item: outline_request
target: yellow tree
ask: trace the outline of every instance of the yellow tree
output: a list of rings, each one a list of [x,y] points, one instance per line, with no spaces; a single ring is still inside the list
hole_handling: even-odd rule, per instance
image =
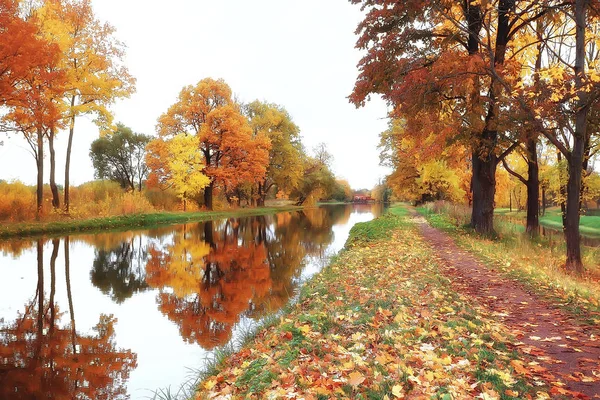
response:
[[[66,155],[64,196],[65,210],[69,210],[70,162],[76,117],[83,115],[92,114],[96,116],[95,122],[105,131],[112,130],[112,116],[107,107],[116,99],[129,96],[134,90],[135,80],[122,62],[125,46],[114,37],[115,29],[109,24],[100,22],[94,15],[90,0],[47,0],[37,12],[40,28],[44,37],[60,47],[61,53],[59,68],[65,72],[67,81],[64,99],[66,109],[64,116],[69,126],[69,135]]]
[[[151,170],[148,184],[155,186],[161,182],[163,188],[172,188],[183,201],[183,208],[186,212],[188,198],[197,194],[211,182],[203,172],[205,167],[202,154],[198,150],[198,138],[181,133],[166,141],[160,137],[148,144],[147,162]]]

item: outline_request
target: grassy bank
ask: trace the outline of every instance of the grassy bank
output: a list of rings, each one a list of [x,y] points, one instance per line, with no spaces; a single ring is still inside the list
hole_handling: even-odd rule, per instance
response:
[[[299,301],[280,318],[263,329],[238,352],[223,359],[203,377],[196,398],[248,398],[361,399],[432,398],[444,399],[481,397],[510,399],[542,396],[548,389],[543,382],[521,376],[524,364],[532,361],[510,350],[511,337],[501,325],[465,297],[456,293],[447,279],[442,276],[434,253],[420,237],[405,208],[396,208],[374,221],[357,224],[352,230],[345,249],[333,262],[304,286]]]
[[[291,206],[282,206],[278,207],[244,208],[239,209],[220,211],[180,212],[170,212],[135,214],[90,219],[61,221],[0,224],[0,239],[15,237],[62,234],[71,233],[100,231],[110,229],[151,227],[157,225],[204,221],[218,218],[252,216],[270,214],[278,212],[298,210],[303,207]]]
[[[580,218],[580,233],[585,236],[596,238],[600,238],[600,215],[597,215],[596,210],[592,210],[590,215],[582,215]],[[560,209],[555,207],[546,210],[546,214],[540,217],[540,224],[547,227],[561,231],[563,230],[562,222],[562,218]],[[505,208],[495,209],[495,214],[500,216],[521,220],[525,224],[526,213],[523,211],[511,211]]]
[[[457,223],[450,215],[442,213],[434,213],[424,207],[417,210],[425,216],[431,225],[450,234],[460,246],[481,258],[484,264],[510,278],[520,282],[533,292],[553,303],[559,304],[576,316],[587,322],[600,324],[600,248],[583,248],[583,258],[586,269],[584,276],[575,276],[567,273],[563,268],[566,251],[563,243],[552,242],[542,237],[532,241],[528,236],[512,232],[512,226],[504,227],[501,222],[496,224],[500,234],[496,240],[481,237],[470,229]]]

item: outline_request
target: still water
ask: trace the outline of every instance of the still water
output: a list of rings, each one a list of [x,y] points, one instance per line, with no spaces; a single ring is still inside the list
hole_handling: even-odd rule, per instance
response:
[[[302,282],[320,270],[330,257],[342,248],[350,229],[355,223],[369,220],[380,214],[381,208],[375,204],[374,205],[331,206],[259,217],[235,218],[133,231],[70,236],[53,239],[0,241],[0,399],[63,398],[119,399],[129,396],[133,399],[151,398],[155,390],[170,387],[176,392],[178,387],[193,378],[192,370],[201,368],[217,347],[236,342],[242,333],[265,317],[277,312],[297,294]]]

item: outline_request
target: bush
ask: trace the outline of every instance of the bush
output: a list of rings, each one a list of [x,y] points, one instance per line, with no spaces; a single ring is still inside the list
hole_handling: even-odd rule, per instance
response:
[[[19,181],[9,182],[2,181],[0,184],[0,221],[6,221],[17,222],[27,220],[34,219],[36,215],[36,195],[34,187],[28,186]]]

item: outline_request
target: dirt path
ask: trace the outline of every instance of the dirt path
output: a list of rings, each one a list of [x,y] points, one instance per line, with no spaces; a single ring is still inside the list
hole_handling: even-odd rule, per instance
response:
[[[553,385],[553,394],[558,397],[585,398],[600,398],[600,327],[596,326],[582,325],[556,307],[551,306],[532,294],[527,292],[517,282],[504,278],[498,273],[482,265],[480,261],[466,251],[459,248],[447,234],[430,226],[423,217],[414,216],[423,237],[428,241],[445,267],[445,273],[454,283],[458,291],[474,298],[506,325],[519,341],[513,344],[518,351],[533,356],[537,363],[525,365],[528,373],[541,378]]]

